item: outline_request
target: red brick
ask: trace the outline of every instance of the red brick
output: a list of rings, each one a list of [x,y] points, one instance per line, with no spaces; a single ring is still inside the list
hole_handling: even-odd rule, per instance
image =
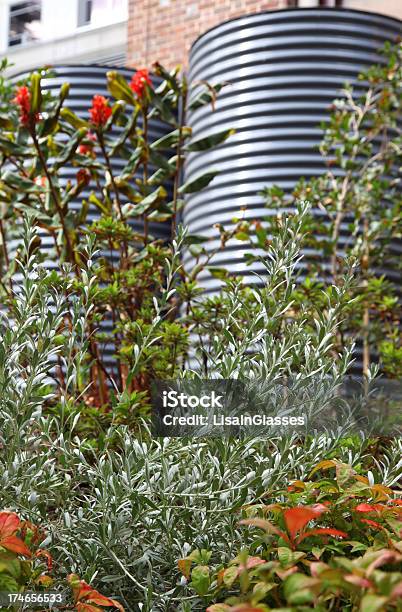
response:
[[[169,4],[162,6],[160,0],[129,0],[129,42],[128,47],[129,63],[134,66],[150,66],[156,59],[169,68],[179,64],[186,66],[188,61],[188,53],[192,43],[200,34],[226,20],[235,17],[256,12],[285,8],[294,4],[293,0],[172,0]]]

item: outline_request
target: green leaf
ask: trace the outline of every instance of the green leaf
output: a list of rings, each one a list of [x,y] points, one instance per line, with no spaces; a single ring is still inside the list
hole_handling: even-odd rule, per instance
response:
[[[208,237],[198,234],[187,234],[184,239],[184,244],[188,245],[201,244],[207,241]]]
[[[192,570],[191,575],[191,585],[199,595],[203,596],[207,594],[209,589],[210,583],[210,575],[208,566],[197,566]]]
[[[75,133],[64,147],[61,154],[55,161],[54,166],[57,169],[65,164],[72,158],[78,147],[80,143],[84,138],[86,136],[87,132],[86,128],[79,128]]]
[[[32,151],[28,147],[24,147],[6,138],[0,137],[0,150],[5,152],[6,155],[21,156],[25,157],[33,155]]]
[[[143,147],[138,146],[133,153],[130,158],[123,170],[119,178],[124,181],[131,178],[135,173],[139,164],[142,152],[143,152]]]
[[[68,123],[77,130],[85,127],[89,131],[89,123],[77,116],[74,112],[67,108],[62,108],[60,112],[60,116]]]
[[[210,183],[217,175],[219,171],[210,171],[187,182],[179,188],[179,194],[186,194],[195,193],[201,190],[210,184]]]
[[[105,202],[101,201],[96,195],[93,191],[89,197],[89,202],[93,204],[103,213],[107,215],[111,212]]]
[[[380,612],[385,611],[385,605],[389,599],[387,597],[369,594],[366,594],[361,601],[360,610],[367,612]]]
[[[12,129],[13,127],[13,123],[10,117],[7,115],[0,113],[0,128],[5,130]]]
[[[108,89],[112,95],[116,100],[122,100],[133,106],[137,103],[133,92],[130,88],[125,78],[116,71],[109,71],[107,74],[107,83]]]
[[[2,180],[8,185],[24,193],[42,193],[43,189],[38,185],[29,179],[23,177],[18,174],[8,171],[7,171],[2,175]]]
[[[213,266],[207,266],[207,268],[206,268],[214,278],[220,279],[222,280],[227,278],[228,276],[228,272],[225,268],[221,268]]]
[[[56,108],[43,123],[41,131],[41,136],[52,134],[56,130],[58,123],[62,107],[64,102],[69,94],[70,89],[70,85],[68,83],[64,83],[60,89],[59,100]]]
[[[10,574],[13,578],[18,579],[21,573],[21,563],[15,554],[5,553],[0,553],[0,575],[4,572]]]
[[[236,132],[234,129],[229,129],[216,133],[195,141],[191,142],[187,145],[186,144],[185,150],[192,152],[195,151],[203,151],[208,150],[219,145],[225,141],[232,135]]]
[[[215,101],[216,95],[227,83],[223,83],[207,87],[198,93],[191,101],[189,105],[189,110],[195,110]]]
[[[30,90],[31,96],[31,113],[34,115],[40,111],[42,102],[41,81],[41,76],[37,73],[33,73],[31,76],[31,86]]]
[[[125,216],[130,217],[137,216],[143,214],[148,210],[156,207],[159,202],[164,200],[167,196],[167,191],[161,186],[153,192],[147,196],[136,205],[131,204],[131,203],[124,205],[122,211]]]
[[[237,240],[242,241],[248,241],[249,239],[249,234],[245,232],[239,231],[234,236]]]
[[[319,580],[310,577],[300,573],[294,573],[285,580],[284,587],[284,593],[288,602],[295,605],[300,605],[312,602],[314,599],[314,592],[312,591],[312,587],[318,585]]]
[[[8,574],[2,573],[0,573],[0,592],[2,591],[8,593],[18,593],[19,591],[19,587],[16,581],[13,577]]]
[[[174,110],[169,102],[169,99],[164,98],[160,96],[152,90],[150,90],[151,101],[154,107],[159,113],[162,120],[173,125],[177,125],[177,120],[175,115]]]
[[[177,146],[179,140],[180,134],[180,129],[175,129],[175,130],[153,142],[151,145],[151,149],[157,149],[162,150],[171,148]],[[181,133],[183,141],[184,140],[191,135],[192,131],[190,127],[183,127]]]

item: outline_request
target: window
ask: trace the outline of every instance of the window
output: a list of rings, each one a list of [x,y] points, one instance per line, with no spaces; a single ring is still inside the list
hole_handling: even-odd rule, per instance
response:
[[[81,0],[79,4],[79,8],[78,23],[79,26],[86,25],[90,24],[91,22],[93,4],[93,0]]]
[[[79,26],[90,25],[104,25],[122,17],[124,17],[124,12],[127,5],[127,0],[79,0],[78,23]]]
[[[8,42],[9,46],[15,46],[40,39],[41,6],[41,2],[35,1],[27,1],[15,3],[10,5],[9,32]]]

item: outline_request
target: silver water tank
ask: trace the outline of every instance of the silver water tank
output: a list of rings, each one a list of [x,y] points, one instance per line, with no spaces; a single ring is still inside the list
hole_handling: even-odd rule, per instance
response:
[[[213,223],[221,223],[230,229],[233,217],[239,217],[241,208],[247,206],[246,219],[261,219],[269,214],[260,192],[265,187],[275,184],[289,193],[301,177],[308,179],[324,173],[325,167],[317,147],[322,137],[321,122],[329,119],[329,107],[347,81],[362,91],[363,84],[357,80],[358,73],[383,60],[379,52],[386,41],[394,41],[402,32],[400,21],[383,15],[353,10],[315,8],[311,9],[288,9],[249,15],[222,23],[199,37],[191,49],[189,79],[194,85],[203,81],[226,84],[218,96],[214,114],[209,106],[192,111],[187,119],[196,140],[216,131],[232,128],[237,132],[217,149],[190,156],[185,169],[187,181],[213,168],[220,171],[205,191],[188,196],[183,219],[190,232],[212,237],[218,235]],[[243,276],[246,282],[256,282],[253,272],[264,273],[262,264],[246,265],[244,243],[232,241],[212,259],[215,266],[224,267],[232,274]],[[215,292],[221,283],[206,271],[198,277],[205,292]],[[218,239],[206,243],[207,250],[214,250],[220,245]],[[188,252],[184,262],[190,266],[195,260]],[[348,228],[346,222],[342,230],[346,240]],[[395,273],[388,269],[388,276],[396,280]],[[309,254],[305,253],[304,266],[308,264]]]

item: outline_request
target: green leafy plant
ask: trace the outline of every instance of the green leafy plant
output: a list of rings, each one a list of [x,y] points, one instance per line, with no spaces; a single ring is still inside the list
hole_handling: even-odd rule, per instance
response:
[[[105,597],[75,575],[70,575],[64,580],[59,576],[54,576],[53,559],[49,552],[39,546],[45,537],[38,527],[27,521],[22,521],[16,513],[2,511],[0,515],[0,584],[2,595],[8,594],[17,595],[33,589],[39,595],[51,587],[53,593],[57,589],[61,594],[60,587],[70,585],[72,590],[71,596],[75,602],[71,605],[64,602],[56,609],[73,610],[80,612],[97,612],[105,607],[117,609],[124,612],[124,608],[115,600]]]
[[[69,84],[65,83],[55,97],[41,90],[44,71],[36,72],[14,90],[14,99],[6,95],[8,116],[0,143],[0,188],[4,237],[2,241],[3,285],[5,299],[12,299],[14,270],[8,244],[23,215],[35,213],[40,225],[42,238],[50,238],[54,246],[45,258],[53,260],[57,271],[64,264],[69,264],[78,286],[82,283],[81,270],[86,261],[78,246],[86,236],[92,236],[97,253],[96,286],[92,292],[92,308],[85,326],[88,372],[80,379],[78,388],[69,389],[72,400],[81,395],[87,410],[96,407],[107,413],[112,401],[122,421],[147,408],[150,379],[161,375],[176,376],[180,360],[185,360],[188,344],[188,327],[173,320],[177,305],[171,298],[166,302],[157,331],[154,325],[154,299],[159,299],[165,275],[165,261],[170,255],[170,246],[150,233],[150,224],[164,223],[175,238],[178,215],[187,193],[193,193],[208,185],[216,173],[202,175],[188,184],[181,182],[183,164],[186,156],[218,146],[233,133],[228,130],[197,140],[185,122],[189,86],[177,69],[170,72],[155,63],[153,81],[146,69],[136,71],[130,83],[115,71],[107,73],[108,85],[113,100],[95,94],[86,119],[79,117],[68,108]],[[137,363],[134,348],[140,336],[154,334],[148,350],[141,353],[141,364]],[[205,86],[193,104],[209,105],[214,88]],[[114,345],[115,366],[110,366],[104,356],[105,343]],[[151,122],[163,122],[167,134],[155,140]],[[76,168],[76,180],[65,183],[61,178],[65,167]],[[90,209],[97,212],[98,218],[90,224],[87,217]],[[112,331],[106,333],[101,324],[110,320]],[[77,212],[72,204],[80,198],[83,204]],[[61,272],[59,288],[63,288],[65,275]],[[112,160],[121,159],[118,172]],[[37,235],[38,246],[41,251],[41,237]],[[115,398],[123,393],[123,402]],[[60,368],[58,374],[61,379],[64,370]]]
[[[376,484],[367,477],[359,474],[349,465],[333,459],[319,461],[311,471],[309,481],[296,480],[284,490],[269,490],[264,495],[264,503],[255,503],[242,508],[246,517],[239,521],[241,525],[263,531],[265,536],[250,530],[251,540],[227,566],[209,567],[212,551],[195,551],[179,562],[179,567],[191,587],[207,600],[225,597],[225,603],[209,605],[208,612],[256,611],[261,612],[273,609],[309,609],[376,610],[381,611],[399,609],[402,597],[402,500],[400,492],[381,484]],[[335,470],[335,477],[326,476],[329,470]]]

